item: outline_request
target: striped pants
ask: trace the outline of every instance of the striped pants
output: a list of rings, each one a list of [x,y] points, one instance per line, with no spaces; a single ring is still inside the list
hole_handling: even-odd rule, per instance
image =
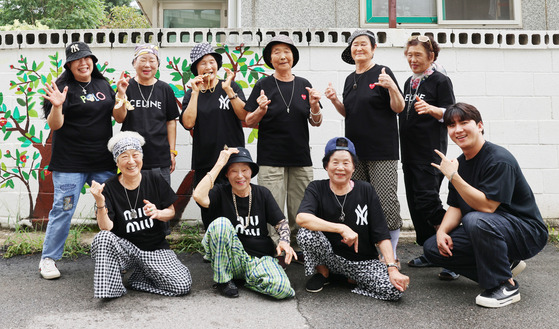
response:
[[[224,217],[221,217],[216,219],[210,224],[202,241],[205,251],[205,258],[211,261],[214,275],[214,281],[218,283],[224,283],[234,279],[245,279],[245,287],[250,289],[273,297],[278,299],[282,299],[295,296],[295,292],[291,287],[290,281],[282,267],[278,263],[276,259],[270,256],[256,257],[248,255],[245,251],[230,220]]]
[[[91,255],[95,262],[94,279],[94,298],[115,298],[123,295],[127,292],[122,279],[122,270],[134,270],[127,281],[132,289],[170,296],[186,295],[190,290],[192,280],[188,268],[180,262],[173,251],[168,249],[160,249],[153,251],[143,251],[129,241],[119,237],[109,231],[101,231],[95,237],[92,244],[92,251]]]
[[[393,286],[389,279],[386,265],[383,264],[377,259],[363,261],[351,261],[334,253],[331,244],[323,233],[319,231],[311,231],[302,227],[298,233],[297,237],[299,246],[303,249],[305,260],[305,276],[314,275],[316,266],[320,265],[324,265],[329,269],[331,273],[341,274],[350,279],[355,280],[358,286],[351,291],[355,293],[383,300],[399,300],[403,294]]]

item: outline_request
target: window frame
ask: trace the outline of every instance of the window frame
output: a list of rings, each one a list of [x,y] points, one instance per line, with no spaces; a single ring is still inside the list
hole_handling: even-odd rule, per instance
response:
[[[207,9],[212,10],[220,10],[220,28],[227,28],[228,22],[227,14],[228,6],[228,2],[225,0],[201,1],[190,0],[188,1],[166,1],[160,3],[160,7],[158,11],[158,19],[162,28],[164,24],[164,10],[203,10]]]
[[[515,19],[511,20],[447,20],[443,19],[444,0],[436,0],[437,10],[437,17],[431,17],[427,16],[423,17],[397,17],[396,20],[399,26],[405,25],[405,27],[450,27],[454,28],[459,27],[469,28],[480,27],[486,27],[495,28],[499,27],[508,28],[522,28],[522,15],[521,4],[522,0],[512,0],[514,8],[513,12]],[[389,1],[387,0],[360,0],[360,23],[361,27],[372,27],[387,26],[389,21],[389,17],[372,17],[372,1]]]

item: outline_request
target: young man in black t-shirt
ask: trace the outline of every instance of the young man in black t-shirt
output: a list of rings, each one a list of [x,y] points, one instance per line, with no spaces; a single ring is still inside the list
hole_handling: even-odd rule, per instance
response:
[[[188,268],[180,262],[165,239],[164,223],[173,218],[175,213],[173,203],[177,197],[161,175],[150,171],[141,171],[143,155],[142,148],[145,140],[137,132],[120,132],[109,141],[108,146],[121,173],[112,177],[102,184],[93,181],[90,190],[95,199],[97,220],[101,232],[96,235],[92,244],[92,257],[95,261],[94,290],[94,298],[117,298],[127,293],[121,275],[121,270],[133,270],[127,282],[132,289],[150,292],[170,296],[186,295],[190,290],[191,278]]]
[[[208,227],[202,243],[206,251],[205,258],[211,261],[217,288],[225,297],[238,297],[238,290],[232,279],[245,279],[245,287],[278,299],[293,297],[295,293],[284,270],[273,256],[285,252],[285,261],[288,265],[293,257],[298,258],[290,245],[290,233],[288,222],[268,189],[264,187],[250,184],[250,179],[258,173],[259,167],[253,162],[249,152],[243,147],[222,150],[215,165],[200,182],[193,193],[193,197],[200,206],[209,209],[209,215],[215,218],[211,223],[204,223]],[[268,224],[274,227],[280,236],[280,240],[277,249],[268,234]],[[215,179],[223,169],[230,184],[218,184],[214,187]]]
[[[506,149],[486,141],[483,136],[483,124],[480,113],[473,105],[458,103],[448,108],[444,115],[444,120],[450,137],[464,152],[456,159],[449,160],[440,152],[436,150],[442,160],[440,164],[431,164],[444,174],[449,181],[448,209],[436,234],[424,243],[424,252],[428,260],[436,265],[445,267],[478,282],[485,291],[476,297],[476,305],[493,308],[505,306],[520,300],[519,285],[513,277],[520,273],[526,266],[522,260],[530,258],[544,248],[548,238],[548,232],[535,201],[534,196],[515,158]]]

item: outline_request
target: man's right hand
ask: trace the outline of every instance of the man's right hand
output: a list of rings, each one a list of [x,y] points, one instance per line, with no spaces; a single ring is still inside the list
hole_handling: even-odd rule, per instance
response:
[[[443,256],[448,257],[452,257],[453,242],[451,237],[446,233],[442,232],[439,229],[436,234],[437,244],[439,251],[439,253]]]

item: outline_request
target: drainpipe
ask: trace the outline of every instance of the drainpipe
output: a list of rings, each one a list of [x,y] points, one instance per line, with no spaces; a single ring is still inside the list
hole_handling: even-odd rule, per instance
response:
[[[396,28],[396,0],[389,0],[389,28]]]

